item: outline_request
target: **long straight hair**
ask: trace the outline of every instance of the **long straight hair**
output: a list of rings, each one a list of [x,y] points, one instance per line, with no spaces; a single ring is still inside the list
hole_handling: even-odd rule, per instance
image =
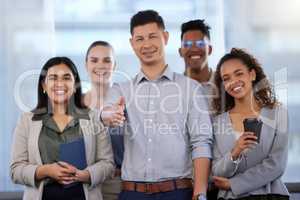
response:
[[[39,76],[37,92],[38,97],[38,101],[36,106],[32,111],[33,113],[38,114],[48,109],[49,104],[48,106],[49,101],[47,93],[43,93],[43,86],[42,86],[45,81],[46,76],[48,71],[50,68],[60,64],[65,64],[71,71],[75,79],[75,87],[76,91],[75,92],[72,96],[71,98],[74,98],[74,103],[76,107],[77,108],[82,109],[86,109],[87,107],[83,104],[82,99],[82,90],[80,77],[76,67],[72,60],[66,57],[54,57],[52,58],[51,58],[46,62],[42,68]]]

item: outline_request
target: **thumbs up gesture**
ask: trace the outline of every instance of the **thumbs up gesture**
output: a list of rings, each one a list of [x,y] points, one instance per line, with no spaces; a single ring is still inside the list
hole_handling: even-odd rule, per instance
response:
[[[100,116],[103,122],[106,126],[114,126],[112,127],[118,126],[122,126],[125,120],[124,109],[125,111],[125,98],[122,96],[121,96],[116,103],[110,106],[108,106],[104,107],[101,113],[101,116]]]

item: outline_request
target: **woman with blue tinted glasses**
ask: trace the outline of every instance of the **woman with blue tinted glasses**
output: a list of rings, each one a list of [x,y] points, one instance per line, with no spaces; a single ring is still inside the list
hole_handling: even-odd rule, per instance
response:
[[[231,52],[222,57],[217,66],[215,74],[215,82],[219,96],[214,99],[215,110],[219,113],[214,119],[214,139],[215,137],[212,171],[214,183],[219,189],[218,199],[238,199],[243,200],[282,199],[289,199],[289,194],[284,184],[280,179],[283,174],[287,163],[288,147],[288,127],[287,112],[277,101],[269,83],[260,65],[254,57],[243,50],[233,48]],[[262,128],[254,132],[246,131],[247,123],[243,124],[243,121],[248,118],[258,121],[252,128]]]
[[[73,62],[69,59],[65,57],[55,57],[48,60],[41,70],[38,83],[38,102],[36,107],[32,112],[24,113],[21,118],[16,127],[12,147],[12,155],[10,169],[13,182],[24,185],[25,189],[23,199],[30,200],[56,200],[60,199],[77,200],[101,200],[102,198],[99,187],[102,182],[112,174],[113,170],[113,157],[110,140],[102,124],[98,120],[98,116],[82,103],[82,97],[80,80],[78,72]],[[61,161],[62,147],[76,141],[83,141],[82,145],[77,147],[85,150],[85,154],[75,155],[74,160],[78,155],[87,167],[82,169],[79,169],[67,162],[68,158],[72,156],[72,152],[64,157],[65,162]]]

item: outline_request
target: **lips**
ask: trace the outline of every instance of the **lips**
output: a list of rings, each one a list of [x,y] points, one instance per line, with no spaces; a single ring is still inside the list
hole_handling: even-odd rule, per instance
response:
[[[100,69],[97,69],[93,70],[93,73],[99,76],[105,76],[108,72],[106,70]]]
[[[67,90],[63,89],[54,89],[53,91],[55,95],[65,95],[67,92]]]
[[[241,91],[242,87],[240,86],[238,86],[232,89],[234,92],[238,92]]]
[[[200,51],[191,51],[187,53],[187,57],[191,60],[198,60],[203,58],[204,56],[204,52]]]
[[[242,91],[244,84],[243,83],[239,83],[237,84],[236,84],[232,86],[231,87],[231,91],[236,92],[234,93],[238,93]]]
[[[151,50],[153,51],[144,51],[141,53],[145,56],[151,56],[156,53],[156,50]]]
[[[190,59],[194,60],[199,59],[202,57],[199,55],[193,55],[189,57],[191,58]]]

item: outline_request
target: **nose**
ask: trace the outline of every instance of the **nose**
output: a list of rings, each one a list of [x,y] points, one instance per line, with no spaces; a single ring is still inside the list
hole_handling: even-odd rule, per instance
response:
[[[64,85],[64,81],[60,79],[59,78],[56,82],[55,80],[54,86],[56,87],[60,87]]]
[[[237,84],[237,82],[238,84],[240,80],[237,78],[232,78],[232,79],[229,84],[230,86],[231,87]]]
[[[150,39],[145,39],[143,43],[143,47],[146,48],[150,48],[151,46],[151,44]]]
[[[58,79],[54,81],[55,86],[60,86],[65,85],[63,84],[67,81],[63,79],[65,78],[61,77],[63,78],[56,78]]]

